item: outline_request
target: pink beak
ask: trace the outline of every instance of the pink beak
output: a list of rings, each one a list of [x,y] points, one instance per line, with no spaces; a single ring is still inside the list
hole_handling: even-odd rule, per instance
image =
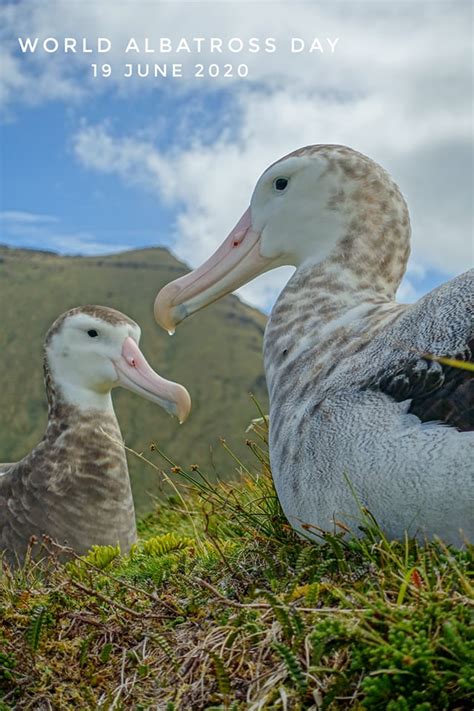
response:
[[[156,297],[154,311],[156,320],[168,333],[173,333],[176,326],[188,316],[210,304],[254,278],[271,267],[273,260],[263,257],[260,253],[260,232],[255,231],[252,226],[250,208],[248,208],[230,234],[212,256],[198,268],[186,275],[166,285]]]
[[[191,408],[191,400],[188,392],[183,386],[163,378],[154,371],[147,362],[137,344],[131,337],[127,337],[123,343],[121,357],[114,362],[120,385],[158,404],[171,414],[176,415],[182,424],[187,418]]]

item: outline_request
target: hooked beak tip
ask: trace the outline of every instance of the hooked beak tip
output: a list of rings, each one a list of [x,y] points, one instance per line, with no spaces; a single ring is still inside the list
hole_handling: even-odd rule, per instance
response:
[[[163,329],[167,331],[169,335],[173,335],[175,331],[175,327],[180,322],[175,318],[176,312],[173,302],[173,298],[176,294],[175,284],[171,283],[161,289],[156,297],[154,304],[154,316],[156,321]]]
[[[186,318],[235,289],[269,268],[272,261],[260,254],[260,245],[261,231],[253,230],[251,212],[249,207],[221,245],[208,260],[199,267],[171,282],[162,288],[155,299],[154,310],[155,320],[170,334],[174,333],[175,327]]]
[[[150,367],[140,350],[137,344],[131,337],[127,337],[123,343],[121,356],[114,363],[118,378],[117,383],[136,393],[158,404],[169,413],[177,417],[181,424],[189,415],[191,408],[191,398],[186,388],[178,383],[164,379]]]
[[[191,398],[186,388],[183,386],[176,384],[177,390],[175,396],[175,414],[177,417],[180,425],[184,423],[188,419],[191,409]]]

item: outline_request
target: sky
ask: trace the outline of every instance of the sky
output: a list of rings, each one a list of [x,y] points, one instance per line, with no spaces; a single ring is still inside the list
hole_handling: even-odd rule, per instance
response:
[[[147,0],[55,0],[0,0],[0,243],[72,254],[99,254],[163,244],[190,266],[197,266],[221,243],[247,206],[257,178],[270,163],[300,146],[316,143],[342,143],[368,154],[392,173],[409,203],[413,229],[412,256],[398,298],[409,302],[473,264],[472,58],[471,35],[473,6],[469,0],[387,1],[332,0],[327,2],[163,2]],[[267,311],[292,271],[284,267],[259,278],[238,292],[247,301]],[[183,77],[123,77],[131,63],[136,74],[138,62],[144,74],[148,65],[182,65]],[[36,52],[22,52],[17,38],[39,38]],[[111,75],[94,77],[92,64],[110,66]],[[64,38],[76,39],[76,52],[64,52]],[[98,37],[111,44],[108,52],[96,52]],[[259,52],[250,52],[250,39],[258,40]],[[222,52],[211,46],[211,38],[222,41]],[[277,49],[265,52],[267,39]]]

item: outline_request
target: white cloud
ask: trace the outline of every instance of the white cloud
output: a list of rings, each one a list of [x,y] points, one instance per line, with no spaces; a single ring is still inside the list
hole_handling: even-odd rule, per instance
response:
[[[98,241],[90,233],[84,232],[76,232],[78,233],[68,234],[60,233],[47,235],[46,240],[48,248],[61,254],[68,255],[94,256],[107,254],[118,253],[133,248],[133,246],[121,243],[117,244]],[[33,241],[33,246],[37,246],[37,242]]]
[[[0,215],[0,243],[3,239],[6,243],[23,247],[36,249],[40,246],[44,249],[55,251],[59,253],[73,255],[80,254],[88,256],[117,252],[132,248],[132,245],[116,244],[98,241],[93,234],[86,232],[71,232],[61,228],[59,218],[53,216],[20,211],[2,211]]]
[[[179,257],[195,266],[210,254],[236,222],[248,203],[255,181],[268,164],[293,149],[324,137],[324,142],[347,143],[374,157],[395,176],[408,199],[413,219],[413,246],[418,270],[429,267],[451,274],[464,270],[469,259],[469,239],[472,217],[469,184],[469,161],[459,153],[465,141],[468,152],[468,141],[463,124],[465,117],[453,117],[453,124],[458,123],[454,140],[443,119],[431,116],[430,131],[426,131],[425,119],[416,120],[407,116],[403,106],[394,101],[390,107],[391,119],[398,129],[398,140],[388,142],[382,108],[376,97],[354,99],[349,107],[341,102],[321,100],[315,91],[263,90],[243,91],[235,95],[235,103],[227,110],[236,112],[239,118],[237,129],[232,133],[225,132],[213,142],[202,144],[196,136],[186,147],[162,150],[152,143],[129,136],[117,137],[105,126],[86,126],[75,136],[75,152],[83,164],[100,171],[118,173],[125,182],[150,190],[177,207],[177,217],[174,226],[174,250]],[[267,275],[241,290],[243,297],[264,307],[288,277],[287,273]],[[414,294],[405,286],[405,299]]]
[[[58,222],[58,218],[53,216],[22,211],[0,211],[0,221],[9,224],[41,224]]]
[[[20,63],[10,54],[4,48],[0,48],[0,65],[1,69],[0,78],[0,106],[6,106],[13,100],[15,96],[25,90],[28,84],[28,78],[21,70]]]
[[[186,4],[184,13],[182,3],[96,3],[25,0],[0,10],[11,69],[2,90],[7,101],[44,101],[61,96],[70,101],[77,96],[116,89],[123,96],[155,89],[156,80],[123,81],[115,67],[124,62],[123,48],[131,35],[156,45],[159,37],[276,37],[280,50],[276,53],[232,58],[249,63],[251,80],[232,80],[232,98],[219,110],[221,115],[197,119],[193,99],[230,84],[208,80],[177,83],[167,86],[189,98],[180,115],[171,117],[183,127],[167,150],[144,134],[153,131],[154,116],[145,121],[141,134],[116,133],[113,123],[82,127],[73,139],[77,158],[91,169],[116,174],[134,188],[150,190],[177,210],[173,236],[175,253],[194,266],[207,256],[228,232],[246,206],[256,179],[269,162],[305,143],[333,142],[351,145],[379,161],[393,174],[408,200],[412,216],[414,258],[418,264],[450,274],[463,270],[471,259],[469,239],[472,228],[472,171],[470,159],[472,121],[470,51],[471,2],[384,2],[256,3]],[[15,56],[13,52],[18,34],[35,36],[110,37],[113,53],[102,57],[115,64],[111,80],[91,80],[88,67],[93,55]],[[335,54],[291,55],[283,49],[291,36],[340,38]],[[241,291],[246,299],[265,305],[285,278],[276,273],[263,277]],[[416,275],[410,276],[404,287],[407,297],[412,297]],[[209,137],[208,126],[214,120],[226,127]],[[178,56],[189,68],[197,57]],[[206,51],[199,59],[219,61]],[[139,61],[159,61],[155,57],[140,55]],[[157,102],[157,122],[162,120]]]
[[[397,292],[397,300],[401,303],[411,303],[416,301],[421,295],[410,279],[407,275],[404,279]]]
[[[158,84],[155,79],[124,80],[121,71],[125,62],[180,62],[184,64],[186,78],[175,83],[172,90],[179,91],[188,84],[205,88],[243,83],[238,78],[192,80],[190,70],[196,62],[248,62],[250,80],[280,88],[289,83],[350,97],[375,92],[387,96],[402,95],[408,111],[420,112],[419,92],[424,93],[426,110],[433,105],[450,107],[453,94],[458,102],[458,88],[469,80],[471,2],[457,2],[453,11],[453,3],[426,0],[415,3],[406,0],[378,3],[368,0],[335,3],[331,0],[317,2],[235,2],[153,3],[146,0],[118,3],[114,0],[103,0],[99,3],[63,0],[22,0],[0,7],[3,43],[11,64],[8,72],[2,72],[5,99],[36,102],[64,96],[67,100],[85,93],[110,90],[111,86],[119,85],[122,92],[152,90]],[[225,43],[232,37],[241,37],[247,47],[249,38],[276,38],[277,53],[212,53],[207,40],[201,53],[123,54],[131,36],[142,46],[146,37],[151,47],[157,48],[161,37],[170,37],[175,48],[180,38],[186,38],[192,46],[195,37],[221,37]],[[79,46],[84,37],[93,48],[98,37],[108,37],[113,45],[110,54],[54,53],[18,54],[18,36],[40,37],[76,38]],[[305,38],[307,48],[315,36],[327,47],[327,38],[339,38],[335,52],[290,54],[290,37]],[[115,70],[107,80],[92,79],[90,64],[95,61],[110,62]],[[13,82],[13,91],[7,87]]]

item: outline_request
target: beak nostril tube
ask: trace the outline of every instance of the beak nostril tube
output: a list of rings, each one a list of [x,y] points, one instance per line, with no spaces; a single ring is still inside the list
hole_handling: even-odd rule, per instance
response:
[[[130,356],[125,356],[125,359],[128,365],[132,367],[136,367],[137,364],[135,358],[134,358]]]
[[[164,286],[155,299],[154,312],[156,321],[169,333],[173,333],[176,326],[187,317],[226,294],[234,290],[272,266],[274,259],[262,256],[260,249],[261,232],[252,229],[251,209],[248,208],[237,224],[214,254],[199,268]]]

